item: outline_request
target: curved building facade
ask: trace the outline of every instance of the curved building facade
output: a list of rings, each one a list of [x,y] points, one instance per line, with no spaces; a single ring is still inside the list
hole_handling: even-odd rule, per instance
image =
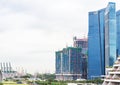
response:
[[[101,75],[105,75],[105,67],[110,66],[112,66],[114,62],[116,59],[116,16],[115,7],[115,3],[111,2],[109,2],[108,6],[105,8],[97,11],[91,12],[89,12],[89,25],[88,42],[88,79],[97,78],[95,77],[100,77]]]

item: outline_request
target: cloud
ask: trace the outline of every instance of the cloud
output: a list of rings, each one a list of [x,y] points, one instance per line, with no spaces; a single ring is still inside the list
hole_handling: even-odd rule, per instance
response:
[[[98,10],[107,6],[108,0],[104,1],[100,1],[92,0],[91,1],[85,0],[82,1],[78,0],[0,0],[0,58],[0,62],[4,62],[2,61],[8,62],[6,61],[11,62],[16,66],[21,66],[31,71],[29,72],[36,72],[34,71],[44,72],[49,70],[53,72],[55,71],[55,51],[60,50],[65,47],[67,46],[65,45],[71,46],[73,41],[72,40],[73,36],[83,37],[85,33],[85,35],[87,35],[88,29],[88,12]],[[32,66],[33,70],[30,70]],[[115,1],[118,2],[120,1]]]

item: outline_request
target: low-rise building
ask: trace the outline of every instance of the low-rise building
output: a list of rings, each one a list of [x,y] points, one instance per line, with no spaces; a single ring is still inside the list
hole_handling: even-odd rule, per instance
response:
[[[103,85],[120,85],[120,57],[118,57],[112,68],[109,69],[104,80]]]

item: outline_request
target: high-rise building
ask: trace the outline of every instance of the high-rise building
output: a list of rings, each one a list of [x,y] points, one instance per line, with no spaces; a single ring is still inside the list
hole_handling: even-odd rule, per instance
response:
[[[104,15],[105,9],[102,9],[97,11],[91,12],[89,12],[89,27],[88,42],[88,79],[92,79],[91,78],[99,76],[105,73],[104,70],[105,72],[104,68],[105,70],[104,56],[105,58],[104,51],[105,51],[104,46]],[[103,24],[100,24],[101,23]]]
[[[106,8],[105,11],[105,66],[112,66],[114,63],[116,59],[116,48],[117,50],[116,45],[117,38],[116,37],[117,33],[116,28],[116,10],[115,3],[111,2],[110,2]]]
[[[88,49],[88,39],[84,37],[84,38],[77,39],[79,38],[75,37],[73,39],[73,46],[78,48],[82,48],[82,53],[81,51],[82,55],[81,54],[82,61],[81,59],[82,65],[82,78],[87,79],[87,63]]]
[[[79,39],[75,36],[73,39],[73,46],[75,47],[86,48],[87,50],[88,46],[87,38],[81,38]]]
[[[55,63],[56,67],[56,74],[58,74],[62,73],[62,53],[63,55],[62,51],[57,51],[56,54],[56,65]]]
[[[120,9],[118,12],[117,10],[116,17],[117,29],[117,56],[120,56]]]
[[[81,71],[82,67],[82,64],[81,59],[82,61],[81,56],[81,48],[70,47],[66,47],[68,48],[65,48],[61,51],[57,51],[56,54],[56,79],[59,80],[75,80],[81,78],[81,77],[82,69]]]
[[[116,59],[116,16],[115,7],[115,3],[111,2],[109,2],[108,6],[105,8],[97,11],[91,12],[89,12],[89,25],[88,42],[88,79],[91,79],[96,77],[100,77],[100,75],[105,75],[105,67],[108,66],[112,66],[114,62]]]

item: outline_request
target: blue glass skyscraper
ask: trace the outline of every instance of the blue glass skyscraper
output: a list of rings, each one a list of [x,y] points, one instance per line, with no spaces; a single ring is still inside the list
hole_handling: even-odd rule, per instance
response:
[[[88,42],[88,79],[91,79],[95,77],[100,77],[100,75],[104,75],[105,73],[105,67],[108,66],[112,66],[114,62],[116,59],[116,22],[115,3],[111,2],[109,2],[108,6],[105,8],[97,11],[91,12],[89,12],[89,25]]]
[[[105,41],[104,36],[104,15],[105,9],[100,9],[102,10],[91,12],[89,12],[89,27],[88,42],[88,79],[92,79],[91,78],[99,76],[105,73],[105,65],[104,60],[105,62],[104,57],[104,49],[105,51],[104,46],[104,39]]]
[[[112,66],[116,59],[116,48],[117,50],[116,45],[116,34],[117,36],[116,28],[116,14],[115,3],[111,2],[110,2],[107,7],[105,11],[105,66]]]
[[[58,51],[57,53],[56,51],[56,62],[57,60],[56,65],[56,74],[58,74],[62,73],[62,63],[61,65],[62,61],[62,55],[63,55],[62,51]]]
[[[117,10],[116,17],[117,29],[117,56],[120,56],[120,9],[118,12]]]

